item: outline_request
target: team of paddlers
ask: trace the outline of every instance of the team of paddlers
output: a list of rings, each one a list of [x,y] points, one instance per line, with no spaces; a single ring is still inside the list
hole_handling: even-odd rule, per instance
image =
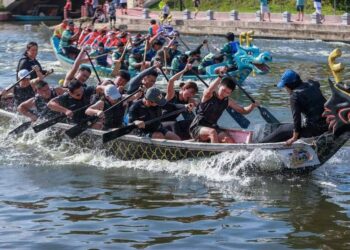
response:
[[[38,53],[38,45],[34,42],[29,43],[23,56],[20,60],[17,69],[18,83],[12,88],[3,90],[1,97],[13,96],[14,104],[18,112],[27,117],[35,124],[65,114],[67,122],[80,126],[87,125],[95,129],[110,130],[117,129],[131,123],[137,126],[131,133],[140,136],[145,136],[155,139],[184,140],[192,139],[203,142],[235,143],[226,131],[217,125],[219,118],[228,107],[241,114],[248,114],[261,104],[257,101],[243,108],[230,97],[236,86],[236,80],[226,74],[235,68],[234,55],[237,51],[237,43],[232,32],[226,35],[227,42],[216,56],[211,53],[201,58],[201,48],[207,44],[206,39],[193,50],[183,53],[178,50],[179,40],[187,47],[177,32],[167,27],[160,26],[152,19],[147,36],[139,34],[132,37],[128,32],[116,29],[111,30],[103,29],[99,31],[90,27],[76,29],[72,20],[66,20],[55,28],[54,36],[60,39],[60,53],[75,61],[65,78],[61,87],[50,87],[44,78],[52,72],[43,70],[36,58]],[[260,142],[273,142],[286,141],[287,144],[291,144],[301,137],[317,136],[327,130],[326,122],[322,115],[325,100],[316,81],[303,82],[294,70],[286,70],[277,86],[281,88],[286,88],[290,95],[293,123],[282,125]],[[199,94],[197,85],[194,81],[181,82],[177,90],[174,83],[190,72],[201,73],[207,66],[222,62],[225,58],[226,66],[218,67],[215,72],[219,76],[203,91],[199,103],[194,97]],[[97,74],[98,86],[88,86],[87,82],[92,72],[90,68],[82,65],[89,62],[94,69],[94,62],[90,60],[94,58],[96,65],[115,68],[116,78],[101,81]],[[163,93],[156,85],[157,77],[165,71],[172,75]],[[302,113],[305,118],[302,122]]]

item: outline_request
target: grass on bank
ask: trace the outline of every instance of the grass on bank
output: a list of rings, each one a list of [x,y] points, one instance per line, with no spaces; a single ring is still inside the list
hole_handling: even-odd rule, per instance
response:
[[[201,0],[200,11],[205,11],[210,9],[216,11],[225,12],[229,12],[232,10],[236,10],[242,13],[247,12],[255,12],[260,9],[260,0]],[[346,0],[322,0],[322,12],[327,15],[340,15],[345,14],[346,10],[350,11],[350,1]],[[292,13],[297,13],[296,8],[296,0],[270,0],[269,3],[270,11],[273,13],[281,13],[285,11]],[[310,14],[316,11],[313,6],[313,0],[305,0],[305,14]],[[168,0],[169,5],[172,10],[180,10],[180,0]],[[184,5],[184,9],[194,10],[193,1],[191,0],[183,0]],[[158,3],[151,6],[151,9],[155,10],[159,10],[158,4],[160,1]],[[333,5],[336,1],[336,11],[334,11]]]

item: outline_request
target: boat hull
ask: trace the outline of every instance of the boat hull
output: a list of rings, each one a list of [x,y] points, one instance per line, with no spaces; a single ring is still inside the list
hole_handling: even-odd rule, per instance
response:
[[[12,20],[17,21],[35,22],[46,21],[58,21],[62,20],[62,17],[60,16],[41,16],[23,15],[12,15]]]
[[[100,150],[121,160],[129,160],[144,159],[176,161],[186,159],[196,159],[208,157],[223,153],[228,155],[234,165],[244,162],[249,155],[260,154],[269,155],[271,159],[264,159],[274,165],[274,169],[269,169],[269,173],[273,172],[290,173],[304,173],[312,171],[321,165],[333,155],[347,140],[350,136],[350,133],[345,133],[344,136],[335,140],[329,137],[322,139],[315,145],[300,141],[295,143],[290,147],[286,147],[284,143],[268,143],[264,144],[258,143],[216,144],[205,143],[186,141],[178,141],[158,140],[130,135],[126,135],[117,139],[104,144],[102,142],[103,131],[89,129],[73,140],[75,145],[92,150]],[[58,123],[51,127],[55,134],[58,142],[68,139],[63,132],[73,125]],[[260,172],[261,159],[257,157],[256,161],[252,161],[248,163],[251,170],[256,173]],[[16,118],[16,114],[0,109],[0,116],[5,117],[9,120]],[[242,157],[236,157],[239,153]],[[332,146],[331,150],[328,148]]]

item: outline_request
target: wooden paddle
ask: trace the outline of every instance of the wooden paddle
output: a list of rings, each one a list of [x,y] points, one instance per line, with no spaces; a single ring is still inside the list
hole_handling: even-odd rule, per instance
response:
[[[104,133],[102,136],[103,143],[105,143],[122,136],[127,134],[131,132],[134,129],[138,127],[134,124],[136,123],[131,123],[130,125],[108,132]],[[155,122],[157,122],[172,116],[175,115],[179,114],[187,110],[186,108],[181,108],[181,109],[171,112],[161,116],[144,122],[146,127],[148,125],[149,125]]]
[[[91,116],[69,129],[65,131],[65,135],[66,134],[72,139],[79,135],[87,129],[93,124],[98,121],[99,118],[96,116]],[[112,111],[112,110],[121,105],[126,101],[136,94],[144,90],[141,88],[140,88],[118,102],[109,108],[102,112],[105,113],[105,114]]]
[[[126,44],[124,49],[120,58],[115,62],[113,71],[112,71],[111,75],[115,77],[116,75],[117,77],[117,75],[120,70],[122,64],[124,60],[125,55],[129,44],[129,40]]]
[[[54,118],[53,118],[35,126],[33,126],[33,130],[37,133],[48,128],[53,125],[63,120],[67,116],[64,114],[62,114],[58,116]],[[87,104],[89,105],[86,105],[73,111],[73,114],[80,111],[85,109],[92,105],[91,104]]]
[[[31,70],[31,71],[27,73],[24,77],[20,78],[18,81],[11,85],[10,85],[3,90],[0,94],[0,99],[4,93],[6,93],[13,88],[20,82],[28,76],[33,72],[34,72],[34,69]]]
[[[250,125],[250,121],[243,115],[228,107],[226,110],[231,117],[238,123],[240,127],[246,129]],[[209,87],[209,86],[197,73],[192,70],[191,70],[194,75],[207,87]]]
[[[268,123],[273,123],[271,124],[277,123],[275,124],[280,124],[280,121],[275,117],[274,117],[272,113],[264,107],[260,106],[258,106],[260,113],[264,120]],[[237,84],[237,85],[242,92],[254,103],[256,102],[254,98],[239,84]],[[228,74],[227,72],[227,76],[232,77]]]

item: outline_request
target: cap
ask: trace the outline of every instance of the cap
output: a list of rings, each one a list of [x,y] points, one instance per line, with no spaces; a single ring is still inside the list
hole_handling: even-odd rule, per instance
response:
[[[105,89],[104,90],[104,95],[107,97],[109,97],[114,100],[119,100],[117,99],[121,98],[121,95],[119,91],[115,85],[107,85]]]
[[[18,74],[19,79],[26,77],[24,78],[29,79],[30,79],[30,75],[28,70],[27,69],[23,69],[19,71]]]
[[[147,90],[145,94],[145,99],[150,101],[154,102],[160,106],[164,106],[167,102],[162,93],[158,88],[154,87],[152,87]]]
[[[287,69],[283,74],[281,78],[281,79],[277,85],[278,88],[282,88],[286,86],[287,85],[291,86],[293,83],[297,83],[300,79],[300,76],[294,71],[290,69]]]

